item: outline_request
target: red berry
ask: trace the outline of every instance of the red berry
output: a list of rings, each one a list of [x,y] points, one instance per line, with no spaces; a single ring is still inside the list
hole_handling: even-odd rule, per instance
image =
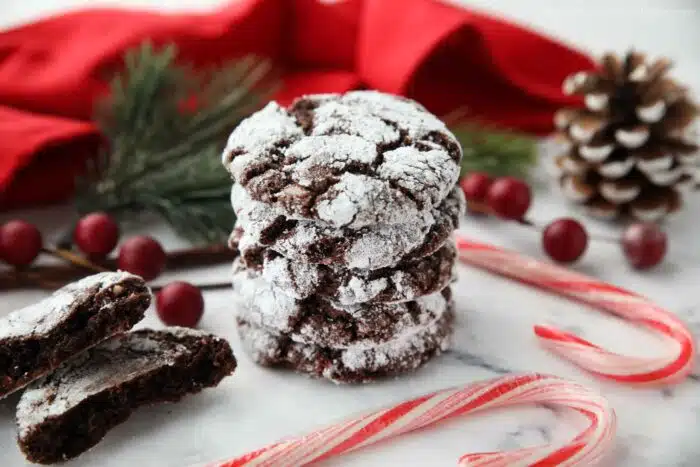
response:
[[[460,184],[461,187],[467,200],[472,201],[481,202],[485,199],[490,186],[491,186],[493,180],[489,175],[479,172],[473,172],[461,179]]]
[[[42,236],[36,226],[27,222],[20,220],[14,220],[8,222],[0,227],[0,258],[12,265],[17,266],[23,266],[28,265],[33,262],[40,252],[42,247]]]
[[[74,240],[78,247],[85,253],[91,256],[103,257],[109,254],[117,244],[119,236],[119,227],[112,217],[105,213],[99,212],[95,212],[87,215],[81,218],[76,225],[74,233]]]
[[[650,223],[638,223],[630,226],[625,230],[622,236],[622,244],[625,255],[632,266],[638,269],[647,269],[660,263],[664,257],[667,249],[667,236],[656,224]]]
[[[157,314],[163,323],[170,326],[195,327],[201,318],[204,308],[204,300],[201,292],[198,288],[187,282],[174,282],[167,285],[156,294],[156,302]]]
[[[573,219],[567,218],[562,218],[552,222],[543,230],[542,243],[544,249],[549,256],[556,261],[563,263],[570,263],[575,261],[580,258],[587,248],[588,240],[588,236],[585,229],[580,223]]]
[[[497,178],[489,187],[486,199],[489,206],[495,214],[503,218],[514,220],[522,219],[530,206],[531,198],[531,192],[529,186],[524,182],[512,177]]]
[[[166,261],[166,254],[160,244],[152,238],[147,236],[136,236],[128,239],[122,244],[119,250],[117,262],[119,269],[127,271],[140,276],[147,281],[155,279],[164,270]]]

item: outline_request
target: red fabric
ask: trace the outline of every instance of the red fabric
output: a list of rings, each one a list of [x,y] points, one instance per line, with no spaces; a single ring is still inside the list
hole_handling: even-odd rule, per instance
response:
[[[540,134],[550,131],[553,111],[563,105],[577,104],[560,93],[562,79],[571,72],[594,67],[587,56],[513,24],[431,0],[348,0],[330,3],[317,0],[239,0],[213,13],[165,15],[151,12],[102,9],[65,14],[0,33],[0,208],[17,207],[65,200],[72,193],[74,175],[80,172],[84,159],[94,153],[99,136],[90,121],[95,99],[106,91],[105,78],[120,68],[124,51],[148,39],[157,45],[176,42],[181,60],[203,67],[251,53],[271,58],[286,70],[278,99],[285,103],[306,92],[337,92],[366,87],[414,97],[439,115],[459,107],[468,109],[471,115],[489,123]]]

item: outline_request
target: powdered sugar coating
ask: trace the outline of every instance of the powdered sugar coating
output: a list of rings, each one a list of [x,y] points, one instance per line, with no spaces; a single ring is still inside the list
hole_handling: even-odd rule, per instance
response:
[[[142,279],[127,272],[106,272],[92,275],[58,289],[50,296],[39,302],[15,311],[0,319],[0,339],[36,336],[41,336],[49,333],[70,317],[76,305],[82,301],[86,300],[91,296],[113,287],[118,287],[121,282],[131,279],[141,281]],[[110,306],[108,303],[103,306]]]
[[[361,137],[352,135],[332,135],[328,136],[310,136],[302,139],[290,145],[286,151],[286,156],[296,160],[296,166],[291,175],[292,180],[303,187],[310,187],[315,181],[315,177],[319,170],[329,170],[335,172],[341,171],[349,165],[356,164],[372,164],[378,156],[376,145],[370,143]]]
[[[305,96],[286,110],[272,103],[245,121],[233,131],[223,155],[224,165],[253,198],[279,210],[290,218],[322,221],[335,228],[346,227],[356,229],[371,225],[404,223],[406,219],[415,218],[439,205],[457,181],[461,151],[458,142],[441,121],[414,102],[373,91],[360,91],[341,95]]]
[[[246,270],[236,259],[233,266],[232,283],[234,294],[241,307],[245,308],[255,315],[258,322],[264,326],[286,332],[293,330],[294,324],[301,311],[296,300],[292,297],[273,287],[262,278],[260,274],[250,270]]]
[[[464,196],[460,188],[454,188],[447,198],[436,208],[411,218],[405,218],[403,223],[390,225],[386,224],[373,225],[357,230],[331,227],[318,222],[306,221],[291,221],[280,211],[253,200],[242,186],[235,184],[232,189],[231,201],[237,216],[237,227],[242,228],[243,234],[238,241],[240,249],[256,248],[261,245],[268,246],[291,260],[307,263],[312,262],[371,270],[395,266],[409,257],[416,258],[433,253],[442,246],[457,226],[465,205]]]
[[[413,300],[421,296],[441,290],[448,285],[452,277],[456,254],[453,242],[448,242],[433,254],[414,261],[403,263],[399,267],[374,270],[349,269],[341,266],[330,266],[293,261],[268,249],[248,250],[241,250],[241,260],[248,266],[260,270],[264,279],[273,286],[296,299],[305,299],[315,294],[344,305],[350,305],[362,303],[397,302]]]
[[[337,383],[367,382],[382,377],[393,376],[414,370],[433,357],[449,349],[454,314],[451,305],[449,310],[425,326],[408,330],[389,341],[378,345],[374,343],[360,342],[342,349],[334,349],[293,341],[289,337],[239,319],[238,328],[244,348],[254,361],[265,366],[290,368],[317,377],[322,377]]]
[[[441,146],[432,142],[424,142],[421,150],[413,146],[404,146],[384,153],[384,160],[378,169],[379,176],[383,179],[393,180],[396,185],[413,193],[414,199],[418,199],[421,203],[436,206],[444,199],[453,187],[456,180],[454,172],[454,168],[449,155]],[[430,189],[424,189],[420,187],[430,187]]]
[[[348,282],[340,287],[338,291],[338,302],[343,305],[350,305],[360,303],[366,303],[373,302],[380,293],[388,288],[390,282],[393,278],[363,279],[357,276],[352,276]]]
[[[325,135],[341,133],[360,136],[369,143],[386,145],[399,140],[400,133],[395,126],[387,124],[384,120],[367,112],[358,112],[346,103],[337,101],[335,94],[330,97],[326,96],[327,102],[315,109],[315,118],[318,122],[312,130],[311,135]],[[318,101],[319,97],[313,96]]]
[[[313,297],[308,300],[295,300],[264,280],[259,273],[242,267],[234,263],[233,282],[234,294],[239,305],[238,316],[251,324],[267,328],[290,336],[293,340],[304,343],[340,348],[361,341],[372,343],[384,342],[408,330],[421,327],[443,314],[447,309],[450,295],[448,290],[427,295],[410,302],[369,304],[345,306]]]
[[[17,422],[20,438],[27,434],[32,428],[49,418],[60,416],[86,399],[109,388],[135,379],[142,375],[161,367],[174,365],[177,358],[189,352],[188,347],[176,340],[186,337],[203,337],[208,335],[200,331],[175,327],[160,331],[144,331],[129,333],[114,337],[83,353],[66,362],[51,374],[31,384],[21,397],[17,409]]]
[[[378,345],[370,345],[364,342],[359,342],[344,349],[340,360],[345,368],[352,371],[376,371],[381,368],[388,366],[395,361],[401,361],[414,352],[424,353],[430,345],[430,341],[426,337],[438,334],[439,325],[443,319],[443,315],[422,327],[415,328],[399,334],[394,340]],[[446,335],[439,345],[440,352],[447,350],[450,341]]]
[[[286,294],[296,299],[303,299],[311,295],[313,295],[319,284],[323,279],[322,272],[318,265],[296,261],[292,261],[282,256],[271,259],[265,259],[264,266],[262,272],[262,277],[269,283]]]
[[[320,219],[327,222],[334,227],[343,227],[360,228],[381,223],[390,225],[399,224],[407,218],[414,218],[419,217],[423,211],[413,202],[397,190],[377,179],[363,174],[343,173],[333,186],[326,191],[323,196],[316,204],[316,210]]]
[[[341,97],[342,103],[350,108],[363,114],[377,116],[384,121],[394,122],[397,127],[407,132],[409,137],[413,139],[420,139],[427,135],[437,132],[448,132],[447,128],[444,123],[415,101],[402,97],[374,91],[353,91],[345,94]]]
[[[223,155],[223,162],[234,177],[241,177],[243,170],[251,163],[265,156],[266,152],[273,148],[277,141],[295,141],[303,136],[302,130],[296,125],[296,121],[284,109],[274,102],[270,102],[261,110],[241,122],[229,137]],[[228,155],[236,149],[244,152],[229,162]]]
[[[427,329],[449,311],[451,302],[448,295],[439,292],[421,297],[409,303],[379,304],[377,306],[361,305],[342,307],[356,320],[359,331],[355,340],[329,342],[324,333],[323,329],[307,325],[298,326],[295,332],[288,334],[292,341],[307,344],[324,346],[338,350],[343,349],[350,350],[363,348],[367,349],[384,346],[388,341],[394,341],[402,336],[413,335]],[[382,314],[393,317],[393,321],[385,320],[382,324],[386,328],[380,332],[369,333],[367,327],[378,325],[374,319],[376,314]]]

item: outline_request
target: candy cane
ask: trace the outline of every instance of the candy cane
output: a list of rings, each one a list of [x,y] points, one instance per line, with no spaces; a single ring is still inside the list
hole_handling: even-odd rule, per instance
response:
[[[552,351],[582,368],[599,376],[621,382],[633,384],[667,384],[681,382],[692,370],[695,354],[695,343],[692,335],[686,326],[674,315],[643,297],[628,291],[558,266],[528,258],[512,251],[458,237],[457,241],[459,257],[462,261],[483,269],[589,304],[653,331],[669,343],[667,352],[657,357],[651,358],[620,355],[601,348],[575,335],[549,326],[537,325],[534,330],[541,343]]]
[[[318,430],[309,434],[279,442],[231,460],[208,464],[208,467],[296,467],[327,459],[458,416],[485,410],[524,404],[546,403],[571,409],[583,415],[588,423],[584,430],[562,447],[552,444],[504,452],[490,452],[463,455],[458,462],[460,466],[488,466],[492,467],[519,466],[592,466],[603,460],[614,439],[616,428],[616,415],[605,398],[584,386],[553,376],[534,374],[510,375],[472,384],[464,387],[444,390],[410,400]]]

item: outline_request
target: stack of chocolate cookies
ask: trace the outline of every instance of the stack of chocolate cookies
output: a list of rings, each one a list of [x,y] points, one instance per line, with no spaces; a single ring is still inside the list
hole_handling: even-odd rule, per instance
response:
[[[465,204],[457,183],[462,149],[443,123],[414,101],[377,92],[359,91],[342,95],[330,94],[301,97],[286,109],[273,102],[240,124],[231,135],[222,159],[234,180],[231,200],[238,219],[230,243],[239,253],[233,267],[233,287],[240,304],[236,321],[246,352],[260,365],[288,368],[338,382],[360,382],[413,370],[448,347],[454,315],[450,289],[456,253],[451,236]]]

